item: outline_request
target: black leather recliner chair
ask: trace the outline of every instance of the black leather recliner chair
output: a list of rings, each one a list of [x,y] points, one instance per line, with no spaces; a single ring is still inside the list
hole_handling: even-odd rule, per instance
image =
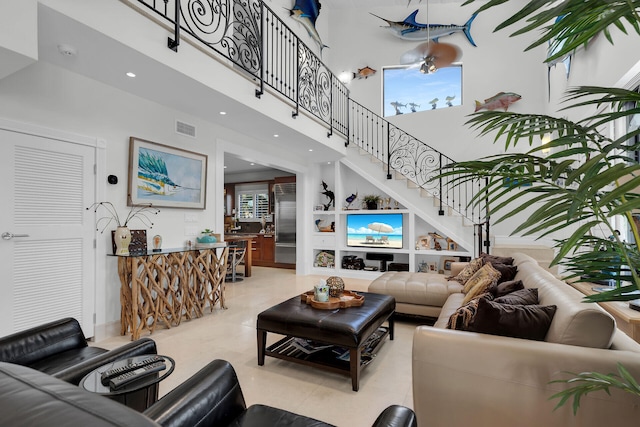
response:
[[[0,338],[0,362],[6,362],[30,367],[68,382],[77,385],[85,375],[94,369],[107,363],[124,358],[146,354],[158,354],[155,342],[149,338],[142,338],[110,351],[99,347],[88,346],[87,341],[77,320],[72,318],[65,318]]]
[[[182,384],[170,392],[141,414],[121,404],[26,367],[0,362],[0,425],[37,427],[54,425],[103,427],[145,427],[152,426],[175,427],[267,427],[271,426],[310,427],[331,426],[320,421],[276,408],[262,405],[253,405],[247,408],[235,371],[227,361],[214,360]],[[417,427],[414,411],[405,407],[393,405],[383,411],[374,423],[374,427]]]

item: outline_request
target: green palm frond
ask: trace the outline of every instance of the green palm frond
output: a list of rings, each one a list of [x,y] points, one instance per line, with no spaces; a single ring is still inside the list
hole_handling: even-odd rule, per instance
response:
[[[525,49],[529,50],[546,43],[551,43],[551,47],[558,50],[546,60],[552,61],[563,57],[573,52],[578,48],[586,45],[601,33],[612,44],[611,30],[612,26],[627,34],[627,28],[631,28],[640,35],[639,16],[640,0],[620,0],[616,1],[604,0],[531,0],[515,14],[498,25],[494,31],[498,31],[520,22],[522,27],[510,35],[515,36],[536,30],[540,30],[540,37]],[[477,9],[476,13],[482,12],[494,7],[504,4],[508,0],[489,0]],[[462,6],[473,3],[478,0],[467,0]],[[558,18],[561,18],[561,23],[554,25]]]
[[[563,383],[570,384],[571,387],[553,395],[548,399],[560,399],[554,410],[564,405],[568,401],[573,397],[573,413],[576,414],[579,408],[581,398],[590,393],[597,391],[603,391],[610,395],[609,388],[617,388],[638,396],[640,396],[640,386],[626,369],[618,362],[618,374],[603,374],[595,372],[583,372],[578,374],[567,372],[574,378],[551,381],[551,383]]]
[[[552,263],[564,265],[570,277],[599,277],[603,266],[586,253],[602,247],[614,254],[607,258],[608,266],[617,271],[626,271],[624,278],[640,288],[640,259],[637,246],[617,241],[608,244],[590,235],[593,228],[600,228],[604,235],[616,235],[609,220],[615,215],[624,215],[632,222],[631,211],[640,207],[640,165],[627,157],[628,140],[640,132],[635,130],[615,140],[599,132],[603,125],[627,117],[630,112],[623,106],[640,105],[640,93],[622,89],[610,90],[598,87],[580,87],[568,91],[566,109],[588,105],[603,106],[603,112],[591,119],[577,122],[545,115],[525,114],[509,112],[485,111],[472,114],[467,124],[483,135],[495,134],[495,141],[504,140],[506,150],[522,142],[528,143],[531,148],[523,153],[510,153],[450,164],[444,168],[439,177],[446,177],[452,187],[477,178],[487,178],[488,185],[472,199],[471,203],[477,205],[486,203],[490,207],[489,214],[498,223],[526,211],[528,215],[512,233],[540,237],[553,236],[556,232],[573,227],[569,237],[556,241],[556,256]],[[612,299],[630,299],[621,289],[605,295]],[[542,134],[553,134],[552,141],[542,146],[537,142]],[[554,152],[546,156],[541,150],[551,148]]]

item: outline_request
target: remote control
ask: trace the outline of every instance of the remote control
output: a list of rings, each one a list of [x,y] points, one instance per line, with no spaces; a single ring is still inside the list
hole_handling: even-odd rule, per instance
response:
[[[138,369],[144,366],[155,363],[159,361],[165,361],[162,357],[155,355],[135,363],[130,363],[121,367],[108,370],[101,373],[101,381],[102,385],[107,386],[110,379],[121,375]]]
[[[158,362],[146,365],[137,369],[115,377],[109,381],[109,385],[111,389],[118,389],[129,383],[159,371],[166,369],[165,363],[159,360]]]

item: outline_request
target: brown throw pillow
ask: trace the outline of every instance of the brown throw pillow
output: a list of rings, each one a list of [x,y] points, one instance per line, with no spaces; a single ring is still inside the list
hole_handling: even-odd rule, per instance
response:
[[[511,257],[503,257],[491,255],[485,253],[481,253],[480,256],[484,261],[484,262],[499,263],[508,265],[512,265],[514,261],[515,260]]]
[[[490,286],[496,284],[501,274],[489,263],[480,268],[466,283],[462,292],[466,294],[462,304],[465,304],[477,296],[486,292]]]
[[[518,290],[525,288],[521,280],[515,280],[511,281],[503,282],[489,288],[489,292],[491,292],[494,298],[497,298]]]
[[[493,301],[503,304],[518,305],[534,305],[539,303],[538,294],[538,288],[525,288],[524,289],[518,290],[497,298]]]
[[[463,285],[465,285],[469,278],[475,274],[483,265],[483,260],[480,258],[476,258],[471,261],[465,267],[459,274],[454,277],[449,278],[448,280],[453,280],[457,281]]]
[[[517,272],[517,266],[514,266],[501,263],[497,263],[491,262],[492,266],[501,273],[501,277],[498,281],[498,284],[503,282],[515,280],[514,279]],[[485,260],[485,264],[487,263]]]
[[[495,335],[543,341],[545,338],[550,325],[557,308],[555,305],[546,306],[536,305],[510,305],[498,303],[484,299],[479,299],[475,315],[469,324],[468,329],[470,331]]]
[[[458,308],[450,317],[446,328],[450,329],[461,330],[467,330],[469,323],[472,319],[476,311],[478,304],[479,299],[483,298],[494,299],[490,293],[485,293],[473,299],[467,303]]]

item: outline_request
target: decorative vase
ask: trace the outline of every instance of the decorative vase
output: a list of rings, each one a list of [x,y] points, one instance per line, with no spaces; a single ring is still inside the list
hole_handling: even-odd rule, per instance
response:
[[[116,255],[129,255],[129,245],[131,242],[132,238],[130,229],[127,227],[118,226],[114,234],[114,239],[116,247]]]
[[[366,204],[368,210],[376,210],[378,209],[378,205],[377,202],[374,201],[372,202],[367,201]]]

